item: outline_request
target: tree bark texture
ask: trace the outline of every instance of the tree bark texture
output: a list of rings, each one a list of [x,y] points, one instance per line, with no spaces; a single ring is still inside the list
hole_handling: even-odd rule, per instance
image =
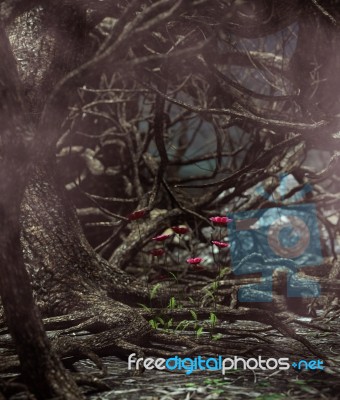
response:
[[[30,150],[32,134],[32,128],[24,113],[20,90],[20,85],[15,63],[8,40],[2,26],[0,32],[0,56],[2,60],[0,68],[0,123],[1,129],[0,136],[1,140],[0,159],[0,210],[2,225],[0,236],[0,291],[6,319],[10,332],[15,342],[18,355],[20,360],[23,377],[30,389],[36,394],[37,398],[44,399],[57,396],[67,399],[77,399],[82,398],[81,393],[69,375],[63,367],[55,352],[51,351],[38,310],[34,302],[29,277],[24,265],[20,240],[20,206],[28,174],[31,167]]]
[[[145,290],[137,290],[137,284],[131,277],[115,266],[109,264],[98,255],[94,251],[87,241],[83,233],[74,208],[68,200],[65,191],[55,174],[52,166],[47,174],[46,166],[36,166],[25,192],[21,209],[22,221],[22,241],[25,263],[31,277],[37,301],[46,315],[58,315],[86,308],[89,304],[89,295],[108,296],[117,300],[144,301],[147,295]]]

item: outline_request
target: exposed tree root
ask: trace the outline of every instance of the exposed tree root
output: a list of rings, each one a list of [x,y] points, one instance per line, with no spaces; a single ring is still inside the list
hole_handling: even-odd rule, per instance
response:
[[[323,354],[303,336],[299,335],[289,326],[278,318],[271,312],[257,309],[245,309],[233,310],[220,307],[213,310],[209,309],[200,309],[196,312],[198,317],[202,319],[208,319],[211,312],[214,311],[218,318],[232,322],[239,320],[245,320],[254,321],[266,324],[278,330],[282,335],[287,336],[301,343],[313,354],[321,358],[326,359],[327,357]],[[144,310],[139,312],[144,316],[150,318],[160,314],[164,316],[170,316],[176,320],[186,319],[186,318],[190,319],[191,315],[189,310],[170,310],[154,309],[148,313]]]
[[[161,314],[163,318],[170,317],[175,321],[190,318],[190,309],[169,310],[165,309],[154,309],[150,311],[132,309],[125,305],[109,299],[102,303],[97,300],[86,311],[75,311],[71,314],[44,319],[45,327],[48,331],[54,348],[61,357],[68,360],[68,364],[80,359],[89,358],[96,364],[99,369],[103,371],[103,365],[99,356],[118,354],[124,357],[133,352],[140,355],[169,356],[175,353],[184,355],[199,354],[230,354],[236,351],[248,353],[255,351],[255,347],[246,345],[241,342],[235,347],[235,338],[252,337],[258,339],[263,338],[263,343],[256,346],[273,350],[275,346],[274,342],[253,332],[247,332],[223,326],[216,327],[217,331],[225,335],[225,339],[219,343],[203,338],[197,339],[192,335],[165,333],[153,330],[145,318],[151,318]],[[208,309],[195,310],[200,320],[208,319],[211,312],[214,311],[219,320],[232,322],[237,321],[257,321],[300,343],[314,355],[325,360],[327,356],[301,335],[297,334],[293,328],[287,325],[287,317],[281,316],[281,319],[270,312],[256,309],[244,309],[234,310],[221,307],[216,310]],[[14,354],[13,346],[8,338],[1,336],[0,345],[3,355],[0,371],[13,370],[17,365],[17,360]],[[312,327],[318,329],[317,324]]]

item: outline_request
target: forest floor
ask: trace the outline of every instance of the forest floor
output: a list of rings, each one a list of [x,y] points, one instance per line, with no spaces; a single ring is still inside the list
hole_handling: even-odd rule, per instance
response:
[[[155,400],[224,399],[246,399],[277,400],[290,399],[303,400],[340,399],[340,320],[335,320],[329,326],[334,332],[315,332],[308,328],[297,328],[298,333],[305,337],[323,353],[333,360],[334,365],[330,367],[326,366],[323,371],[298,371],[292,368],[288,370],[246,370],[240,369],[227,371],[224,376],[220,371],[196,371],[189,375],[184,372],[167,372],[155,370],[145,371],[139,375],[128,369],[127,362],[115,357],[108,357],[104,359],[108,372],[107,376],[100,379],[113,389],[99,394],[88,392],[88,398],[92,400],[103,399]],[[273,331],[266,332],[267,336],[276,341],[278,353],[287,346],[289,341]],[[96,368],[91,361],[81,361],[76,365],[79,371],[95,372]],[[296,349],[305,352],[300,344],[295,343]],[[294,356],[289,356],[290,363],[294,361]],[[306,359],[314,358],[309,355]]]
[[[332,365],[327,367],[327,362],[324,370],[306,371],[299,371],[291,367],[287,370],[245,370],[241,368],[229,370],[223,375],[221,371],[196,371],[187,375],[184,370],[177,372],[168,372],[156,370],[147,370],[138,374],[133,370],[129,370],[127,361],[114,356],[102,358],[107,370],[105,375],[99,371],[95,364],[89,360],[81,360],[76,362],[74,366],[77,373],[85,373],[98,378],[99,383],[106,386],[106,390],[96,391],[86,386],[82,386],[89,400],[126,400],[147,400],[232,399],[245,399],[278,400],[289,399],[303,400],[340,399],[340,320],[337,318],[327,323],[327,331],[321,331],[302,326],[298,327],[294,324],[294,328],[297,333],[304,337],[331,361]],[[247,337],[234,339],[235,343],[248,345],[258,341],[258,350],[255,346],[252,358],[261,355],[264,359],[271,357],[289,357],[289,363],[303,359],[309,360],[319,358],[314,356],[299,342],[283,336],[274,329],[261,333],[265,339],[275,344],[274,350],[270,355],[270,349],[263,350],[261,340]],[[234,329],[258,329],[262,324],[248,321],[237,321],[231,324]],[[0,384],[17,378],[18,374],[7,374],[0,377]],[[12,400],[19,400],[28,399],[27,394],[19,393],[8,398]]]
[[[160,332],[169,334],[169,345],[171,341],[171,335],[183,335],[210,343],[217,343],[226,350],[221,357],[230,357],[237,356],[247,358],[260,356],[264,359],[285,357],[289,359],[289,364],[304,359],[308,361],[322,359],[325,363],[325,370],[296,370],[291,366],[286,370],[259,370],[230,369],[223,375],[221,371],[198,371],[188,374],[183,370],[174,372],[155,370],[147,370],[138,374],[132,370],[128,370],[128,362],[112,355],[102,359],[106,369],[105,375],[92,361],[86,359],[78,361],[74,364],[74,373],[78,376],[84,373],[96,378],[101,389],[95,390],[82,382],[82,386],[88,400],[187,400],[191,399],[204,400],[223,399],[240,400],[245,399],[278,400],[289,399],[294,400],[319,400],[326,399],[333,400],[340,399],[340,326],[339,309],[335,308],[323,318],[324,310],[319,309],[316,318],[294,315],[290,321],[275,313],[276,317],[291,328],[301,337],[307,339],[319,355],[317,356],[296,338],[280,333],[275,327],[252,320],[217,321],[219,332],[226,332],[226,338],[218,340],[211,340],[214,336],[210,329],[212,321],[196,321],[199,327],[190,330],[190,326],[182,329],[175,330],[176,320],[170,328],[168,319],[161,315],[152,319],[153,323],[165,320],[157,326]],[[18,373],[0,375],[0,390],[13,380],[17,381]],[[28,399],[27,394],[17,392],[11,397],[4,397],[13,400]],[[6,350],[7,341],[0,337],[0,365],[1,363],[1,352]],[[148,313],[148,307],[144,306],[134,309],[140,313]],[[177,296],[176,304],[171,305],[180,312],[180,300]],[[77,332],[80,336],[89,332]],[[170,304],[164,309],[168,312]],[[200,308],[191,307],[198,312]],[[218,357],[213,352],[211,357]]]

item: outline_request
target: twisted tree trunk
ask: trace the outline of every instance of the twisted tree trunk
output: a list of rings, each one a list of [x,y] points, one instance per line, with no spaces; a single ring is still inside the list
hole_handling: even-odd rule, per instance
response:
[[[0,181],[1,197],[0,212],[3,225],[0,235],[0,290],[6,323],[15,342],[24,378],[32,392],[39,398],[44,399],[56,396],[67,399],[79,399],[83,396],[63,367],[56,353],[64,354],[77,346],[54,343],[53,351],[45,334],[39,312],[34,302],[30,280],[33,287],[35,298],[44,316],[84,311],[84,329],[99,331],[126,326],[125,336],[144,337],[151,329],[143,318],[133,315],[128,307],[108,297],[122,298],[133,292],[134,286],[127,275],[98,257],[85,239],[73,208],[67,201],[65,190],[58,180],[55,170],[55,159],[47,160],[54,151],[40,143],[41,135],[37,136],[38,117],[42,110],[48,89],[69,69],[74,68],[75,62],[72,51],[79,45],[79,36],[70,34],[66,29],[67,44],[63,43],[62,28],[74,28],[74,10],[70,6],[51,27],[47,17],[53,14],[36,9],[19,18],[10,30],[15,54],[19,58],[28,42],[28,53],[35,53],[38,45],[41,58],[35,59],[24,69],[20,69],[20,78],[16,71],[16,61],[13,56],[11,47],[4,30],[0,31],[0,54],[2,61],[0,68],[0,118],[1,126]],[[60,109],[55,110],[54,119],[49,122],[58,128],[65,113],[65,104],[60,104]],[[98,346],[112,344],[111,336],[97,340]],[[146,295],[145,291],[136,289],[137,297]],[[30,122],[27,117],[27,110],[35,116]],[[118,348],[129,347],[119,340]],[[43,26],[50,28],[47,36]],[[26,22],[23,27],[17,22]],[[65,12],[69,18],[65,21]]]
[[[84,308],[88,303],[87,296],[99,292],[117,300],[123,300],[132,302],[145,300],[147,294],[145,290],[138,287],[131,277],[118,268],[111,265],[94,252],[84,236],[73,205],[69,202],[64,188],[53,171],[53,166],[48,166],[40,165],[35,167],[34,171],[25,192],[21,208],[22,224],[22,243],[26,267],[30,274],[36,298],[45,316],[60,315]]]
[[[20,85],[15,63],[6,34],[0,25],[0,56],[2,60],[0,68],[0,136],[1,140],[0,159],[0,212],[3,225],[0,234],[0,292],[7,324],[14,340],[21,365],[23,377],[27,384],[39,399],[44,399],[57,396],[67,399],[78,399],[83,397],[68,373],[64,369],[55,352],[51,351],[38,310],[34,302],[28,275],[24,265],[20,240],[20,205],[31,164],[30,149],[31,127],[25,117],[20,91]]]

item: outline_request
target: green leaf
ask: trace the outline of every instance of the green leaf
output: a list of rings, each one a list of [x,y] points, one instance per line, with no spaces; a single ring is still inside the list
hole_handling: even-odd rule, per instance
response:
[[[159,284],[158,282],[157,284],[153,286],[150,292],[150,300],[152,300],[156,295],[158,290],[161,286],[160,282]]]
[[[182,320],[184,321],[180,321],[178,325],[176,326],[175,331],[180,330],[182,330],[183,331],[186,327],[192,323],[193,322],[186,320]]]
[[[193,318],[193,320],[197,321],[198,319],[197,313],[195,311],[191,310],[189,310]]]
[[[213,327],[214,326],[215,326],[216,323],[218,318],[217,317],[213,312],[210,313],[210,317],[209,319]]]
[[[196,334],[197,337],[201,336],[203,333],[203,327],[201,327],[197,329]]]
[[[158,316],[155,318],[156,320],[157,321],[162,325],[164,326],[165,325],[165,321],[160,317]]]
[[[177,276],[173,273],[169,271],[167,272],[173,277],[176,282],[177,282]]]
[[[151,308],[150,308],[145,305],[141,303],[137,303],[137,305],[140,305],[143,309],[147,311],[151,311]]]
[[[212,297],[210,298],[214,299],[214,295],[211,291],[207,289],[205,292],[207,296]]]
[[[212,340],[216,340],[215,341],[219,340],[224,336],[220,333],[217,334],[212,336]]]
[[[151,319],[153,320],[149,320],[149,323],[153,329],[157,329],[158,328],[158,324],[155,320]]]
[[[176,307],[176,301],[175,297],[171,297],[169,303],[168,308],[173,309]]]
[[[218,275],[218,278],[223,278],[225,274],[229,271],[230,268],[229,267],[225,267],[221,269]]]

